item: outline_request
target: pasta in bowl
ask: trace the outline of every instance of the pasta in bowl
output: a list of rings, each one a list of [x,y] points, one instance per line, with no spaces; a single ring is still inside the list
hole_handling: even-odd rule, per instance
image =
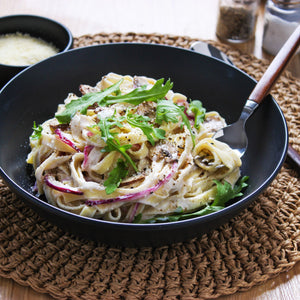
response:
[[[80,85],[81,97],[70,93],[63,103],[59,105],[55,117],[38,126],[34,124],[34,130],[30,138],[31,151],[26,162],[33,165],[36,182],[36,191],[39,195],[45,194],[47,201],[53,205],[82,216],[117,222],[150,223],[176,221],[210,213],[222,209],[228,200],[240,196],[242,190],[246,185],[247,177],[240,178],[241,159],[228,145],[213,139],[213,133],[226,125],[225,120],[216,111],[206,112],[199,100],[189,100],[185,95],[173,91],[173,85],[170,80],[157,80],[143,76],[126,76],[110,73],[103,77],[94,87],[85,84]]]

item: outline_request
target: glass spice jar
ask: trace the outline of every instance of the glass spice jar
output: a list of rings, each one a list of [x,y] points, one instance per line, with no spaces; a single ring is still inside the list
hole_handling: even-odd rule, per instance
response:
[[[246,42],[247,41],[254,37],[256,25],[259,0],[219,0],[219,12],[216,30],[216,34],[219,39],[225,41],[236,43]]]
[[[288,38],[293,32],[300,23],[300,0],[267,0],[265,8],[264,30],[263,39],[263,49],[269,53],[269,54],[276,55],[279,51]]]

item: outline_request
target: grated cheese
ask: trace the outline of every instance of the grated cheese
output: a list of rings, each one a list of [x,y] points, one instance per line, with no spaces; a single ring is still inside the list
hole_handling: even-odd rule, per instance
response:
[[[28,34],[22,34],[18,32],[11,34],[0,35],[0,64],[24,66],[34,64],[55,54],[58,53],[58,49],[54,45],[50,44],[39,38],[32,37]]]

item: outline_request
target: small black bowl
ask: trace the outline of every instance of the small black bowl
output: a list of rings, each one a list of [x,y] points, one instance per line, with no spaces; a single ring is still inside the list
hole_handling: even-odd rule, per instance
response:
[[[32,15],[10,15],[8,16],[0,17],[0,35],[19,32],[24,34],[28,34],[33,37],[41,38],[41,39],[54,45],[61,52],[67,51],[72,47],[73,43],[73,38],[70,30],[63,25],[53,20],[44,17]],[[0,88],[8,82],[11,78],[24,69],[29,66],[24,66],[6,65],[0,63]]]
[[[229,124],[237,120],[247,98],[255,85],[255,81],[246,74],[235,67],[215,59],[187,50],[159,45],[125,43],[123,44],[108,44],[74,49],[54,56],[30,67],[20,73],[4,87],[0,93],[0,175],[14,191],[42,216],[66,230],[87,238],[113,244],[128,246],[154,246],[187,240],[208,232],[235,216],[251,203],[254,199],[266,189],[279,171],[285,159],[288,142],[287,126],[282,112],[273,98],[268,96],[247,122],[246,127],[249,144],[246,152],[242,159],[242,175],[249,175],[249,185],[241,198],[233,201],[224,209],[208,215],[170,223],[152,224],[138,224],[118,223],[82,217],[53,206],[35,196],[32,192],[33,181],[26,163],[26,157],[30,151],[29,140],[34,120],[38,125],[54,115],[58,104],[63,102],[70,91],[76,93],[80,83],[95,85],[102,76],[110,72],[133,75],[143,75],[155,78],[170,78],[174,83],[174,90],[182,93],[192,99],[200,99],[208,111],[213,110],[219,111]]]

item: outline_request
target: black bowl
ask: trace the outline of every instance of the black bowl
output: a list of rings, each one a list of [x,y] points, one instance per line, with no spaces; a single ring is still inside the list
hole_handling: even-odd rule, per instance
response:
[[[52,44],[61,52],[67,51],[72,47],[73,43],[73,38],[71,33],[68,28],[57,22],[53,20],[44,17],[32,15],[10,15],[8,16],[0,17],[0,35],[18,32],[31,35],[33,37],[41,38],[41,39]],[[0,88],[9,80],[18,73],[24,69],[29,66],[19,66],[0,64]]]
[[[39,124],[53,116],[58,104],[63,102],[68,93],[77,91],[80,83],[95,85],[101,76],[113,71],[120,74],[141,75],[156,78],[170,78],[174,83],[174,90],[179,91],[193,99],[200,99],[208,110],[217,110],[225,117],[228,123],[235,121],[239,116],[246,100],[255,85],[255,81],[243,72],[234,67],[215,59],[191,51],[167,46],[144,44],[108,44],[72,50],[52,57],[26,69],[9,82],[0,94],[0,174],[12,190],[19,194],[21,198],[41,215],[66,230],[87,238],[111,244],[130,246],[154,246],[187,240],[207,232],[229,220],[250,204],[272,181],[280,169],[286,156],[288,137],[286,122],[280,109],[272,97],[269,95],[248,121],[246,127],[249,142],[249,146],[243,158],[242,174],[250,176],[249,185],[243,197],[219,212],[193,219],[161,224],[134,224],[116,223],[92,219],[75,215],[57,208],[34,196],[31,191],[33,182],[25,159],[30,150],[28,139],[32,131],[33,120]]]

